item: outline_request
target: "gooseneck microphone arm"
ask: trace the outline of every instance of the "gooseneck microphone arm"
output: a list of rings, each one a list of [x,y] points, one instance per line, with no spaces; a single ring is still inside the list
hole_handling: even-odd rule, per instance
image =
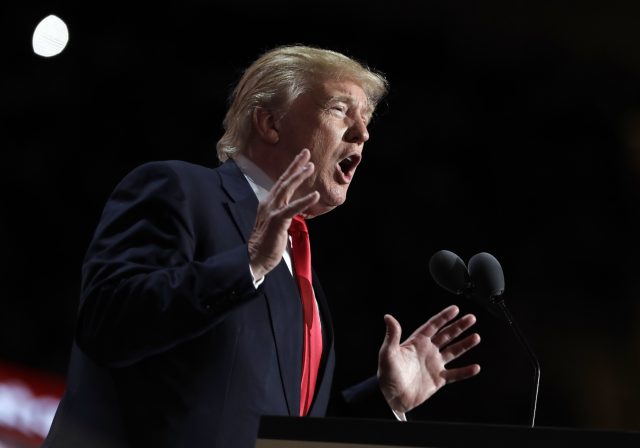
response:
[[[505,303],[504,299],[501,295],[496,297],[491,298],[490,302],[494,304],[501,309],[509,325],[512,329],[521,345],[524,347],[527,352],[534,371],[534,379],[532,391],[532,396],[530,412],[530,426],[534,428],[537,406],[538,395],[540,380],[540,364],[531,347],[527,341],[519,327],[513,318]]]

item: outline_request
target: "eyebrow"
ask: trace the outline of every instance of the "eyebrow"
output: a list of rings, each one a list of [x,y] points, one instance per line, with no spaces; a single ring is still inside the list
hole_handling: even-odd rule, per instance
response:
[[[340,94],[338,95],[332,95],[327,98],[326,104],[334,102],[343,102],[347,103],[351,106],[356,106],[359,104],[355,101],[353,96],[345,94]],[[363,113],[367,123],[371,120],[372,116],[373,109],[371,106],[369,101],[367,101]]]

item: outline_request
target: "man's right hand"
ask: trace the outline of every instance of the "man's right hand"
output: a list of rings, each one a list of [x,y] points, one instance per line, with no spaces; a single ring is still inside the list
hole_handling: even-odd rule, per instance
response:
[[[278,265],[281,260],[288,241],[288,229],[293,217],[318,202],[320,196],[318,192],[314,191],[300,198],[292,200],[298,188],[314,171],[314,164],[309,162],[310,154],[309,149],[303,149],[276,182],[268,194],[258,206],[256,221],[248,243],[250,266],[255,280],[259,280]]]

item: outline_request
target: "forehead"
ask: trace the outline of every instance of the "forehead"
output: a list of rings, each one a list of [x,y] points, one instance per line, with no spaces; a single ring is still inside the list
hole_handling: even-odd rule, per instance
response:
[[[364,109],[369,109],[369,104],[368,97],[360,85],[354,81],[346,79],[347,80],[329,80],[321,82],[315,90],[315,93],[319,100],[323,102],[329,102],[333,100],[339,100],[348,102]]]

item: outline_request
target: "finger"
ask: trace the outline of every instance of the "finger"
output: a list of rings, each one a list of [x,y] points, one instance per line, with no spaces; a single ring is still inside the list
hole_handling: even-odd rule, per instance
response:
[[[284,172],[278,179],[275,185],[281,183],[287,179],[301,167],[309,161],[310,157],[310,151],[305,148],[299,152]]]
[[[431,338],[431,340],[437,347],[442,348],[452,341],[465,331],[475,324],[476,320],[475,316],[471,314],[467,314],[453,323],[450,324],[441,329],[438,333]]]
[[[466,337],[460,341],[450,345],[440,352],[443,359],[444,364],[446,364],[462,355],[463,354],[480,343],[481,338],[476,332]]]
[[[446,324],[454,318],[459,313],[459,309],[456,305],[451,305],[430,318],[427,322],[414,331],[414,332],[410,338],[420,335],[431,338]]]
[[[384,317],[386,328],[386,332],[385,337],[383,343],[381,347],[381,351],[384,351],[399,345],[402,331],[399,323],[394,317],[387,313]]]
[[[291,199],[299,187],[306,179],[312,175],[315,170],[315,166],[311,161],[302,166],[287,179],[283,180],[277,188],[273,190],[274,202],[280,206],[288,204]]]
[[[277,204],[281,205],[287,203],[301,183],[313,173],[315,168],[313,163],[309,162],[310,155],[309,150],[305,149],[298,154],[294,160],[279,178],[272,188],[272,194]]]
[[[476,364],[472,364],[472,365],[446,370],[443,372],[442,376],[447,383],[450,383],[466,379],[474,376],[478,374],[481,370],[480,365]]]
[[[299,214],[300,214],[313,205],[319,201],[320,197],[320,192],[314,191],[301,198],[294,200],[281,210],[281,215],[283,218],[290,219]]]

